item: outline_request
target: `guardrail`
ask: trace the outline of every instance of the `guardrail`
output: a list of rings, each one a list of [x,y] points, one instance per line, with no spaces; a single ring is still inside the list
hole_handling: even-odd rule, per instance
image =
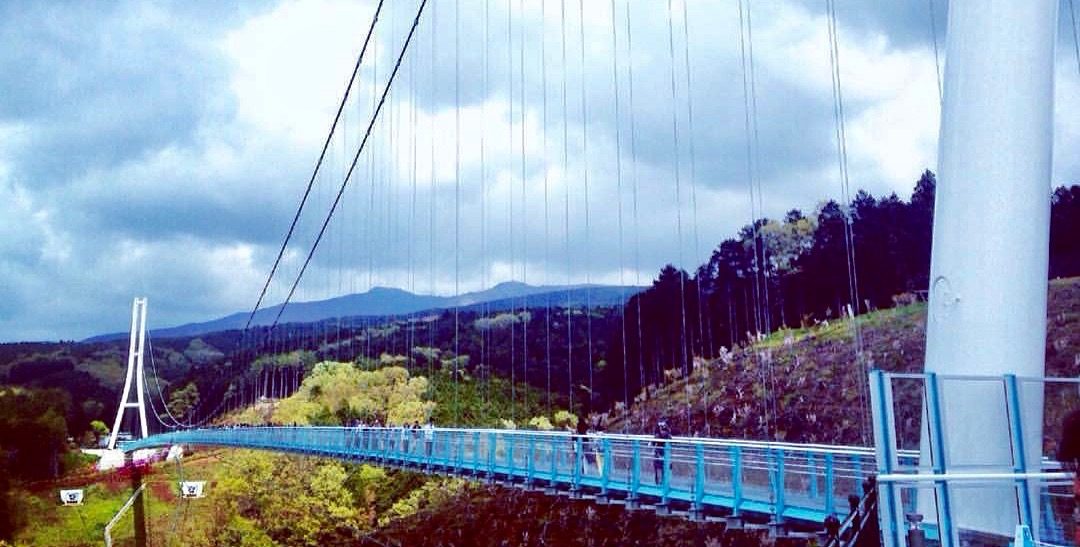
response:
[[[249,427],[196,429],[155,435],[123,445],[126,451],[181,443],[263,449],[407,467],[424,471],[484,477],[595,496],[602,501],[653,505],[658,512],[671,511],[673,504],[686,508],[690,518],[702,518],[708,513],[770,515],[774,523],[789,520],[820,523],[831,513],[846,513],[848,494],[862,495],[863,481],[874,472],[874,456],[871,448],[695,438],[658,439],[639,435],[601,434],[578,435],[569,433],[494,429],[330,427]]]
[[[913,545],[908,536],[921,531],[926,539],[946,547],[961,547],[967,544],[1003,545],[1012,540],[1012,530],[1018,525],[1025,525],[1037,540],[1062,545],[1074,536],[1072,473],[1060,472],[1060,464],[1045,456],[1054,452],[1064,413],[1080,404],[1077,394],[1080,378],[1019,377],[1011,374],[987,376],[871,372],[869,376],[875,431],[877,479],[879,483],[883,546],[890,547]],[[961,414],[951,413],[946,393],[979,394],[989,404],[990,425],[959,423]],[[977,431],[987,439],[978,450],[960,450],[953,436],[959,431]],[[926,453],[921,457],[912,453],[912,449],[921,446]]]

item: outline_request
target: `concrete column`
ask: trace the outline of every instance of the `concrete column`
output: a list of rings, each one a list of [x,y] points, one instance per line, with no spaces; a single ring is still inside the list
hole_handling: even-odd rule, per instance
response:
[[[952,0],[949,7],[938,181],[936,194],[925,370],[943,375],[955,374],[1044,376],[1054,71],[1058,0]],[[949,382],[942,386],[946,470],[953,471],[996,468],[1010,472],[1011,453],[1006,409],[1001,385]],[[962,527],[1010,535],[1016,523],[1016,499],[1005,488],[989,490],[951,488],[953,521]],[[1041,442],[1042,391],[1025,399],[1025,442],[1032,471],[1038,465]]]

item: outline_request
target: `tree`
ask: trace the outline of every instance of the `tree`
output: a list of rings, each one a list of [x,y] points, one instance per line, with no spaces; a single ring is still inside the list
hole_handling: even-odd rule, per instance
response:
[[[238,451],[230,455],[232,473],[218,484],[215,494],[227,509],[221,516],[227,523],[216,530],[215,544],[234,545],[269,545],[264,536],[281,545],[319,546],[325,544],[326,536],[335,536],[344,531],[369,529],[374,519],[373,496],[357,496],[346,485],[349,475],[342,464],[335,461],[250,451]],[[261,530],[254,537],[259,542],[254,542],[235,532],[236,528]]]
[[[100,420],[93,420],[91,423],[91,431],[94,437],[94,441],[95,445],[100,442],[102,438],[107,436],[110,434],[110,430],[104,422]]]
[[[66,417],[72,408],[70,396],[60,389],[35,390],[9,387],[0,389],[0,460],[7,459],[11,476],[34,480],[55,477],[59,474],[59,457],[65,451],[68,432]]]
[[[182,422],[190,421],[199,405],[200,399],[198,386],[193,382],[187,384],[184,388],[171,392],[169,400],[169,410],[172,415]]]
[[[1080,185],[1073,185],[1069,187],[1061,186],[1054,191],[1052,199],[1050,234],[1050,255],[1049,274],[1050,278],[1068,277],[1080,275]]]
[[[428,378],[411,375],[406,368],[394,366],[368,371],[362,370],[354,363],[325,361],[315,365],[297,392],[273,406],[266,420],[278,423],[341,425],[358,419],[367,420],[379,419],[389,423],[400,424],[426,421],[436,404],[423,399],[429,388]],[[251,408],[238,420],[256,422],[261,421]]]

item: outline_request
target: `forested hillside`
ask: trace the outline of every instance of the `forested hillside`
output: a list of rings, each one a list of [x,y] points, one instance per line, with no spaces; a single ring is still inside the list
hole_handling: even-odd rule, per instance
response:
[[[924,300],[928,284],[935,178],[928,170],[917,182],[909,202],[893,194],[880,199],[860,190],[850,204],[851,228],[845,231],[844,205],[831,200],[823,203],[812,214],[792,209],[782,220],[761,219],[716,247],[710,258],[691,273],[669,266],[662,269],[651,288],[633,297],[625,307],[625,322],[609,345],[608,363],[627,363],[625,376],[621,367],[607,370],[603,380],[612,401],[622,401],[625,393],[635,394],[645,385],[662,382],[665,369],[675,368],[686,374],[696,358],[716,358],[756,336],[784,329],[806,328],[853,313],[860,314]],[[1058,187],[1052,194],[1049,279],[1080,276],[1080,185]],[[972,226],[972,238],[979,237],[978,227]]]

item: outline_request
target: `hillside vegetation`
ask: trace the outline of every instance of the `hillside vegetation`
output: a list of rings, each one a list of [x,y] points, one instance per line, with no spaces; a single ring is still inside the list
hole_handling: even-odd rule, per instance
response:
[[[872,439],[864,400],[867,381],[866,370],[877,369],[894,372],[921,372],[924,366],[926,303],[917,303],[863,315],[855,320],[825,321],[806,329],[782,330],[751,345],[726,352],[714,360],[697,360],[688,379],[681,376],[680,369],[668,369],[669,383],[650,385],[638,395],[628,412],[618,407],[607,416],[612,430],[652,432],[658,419],[666,419],[685,434],[754,439],[869,445]],[[1052,280],[1049,285],[1046,354],[1046,375],[1057,377],[1080,376],[1080,278]],[[1054,402],[1076,402],[1075,393],[1048,393],[1047,408],[1061,407]],[[855,334],[856,322],[862,339],[863,352],[857,356]],[[1056,431],[1056,420],[1048,418],[1049,431]]]

